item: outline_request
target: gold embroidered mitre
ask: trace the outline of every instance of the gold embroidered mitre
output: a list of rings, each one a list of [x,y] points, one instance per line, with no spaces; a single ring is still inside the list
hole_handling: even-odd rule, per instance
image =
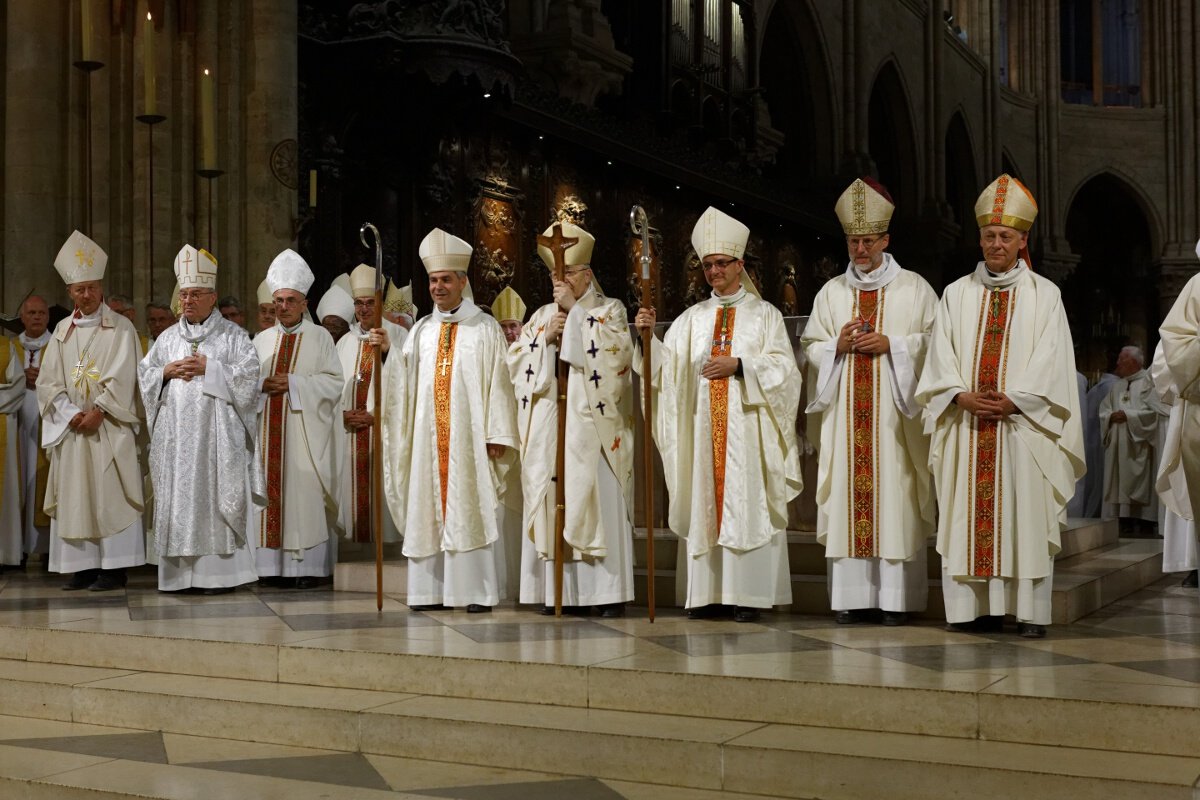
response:
[[[1029,231],[1038,213],[1037,204],[1029,190],[1017,179],[1007,174],[1002,174],[986,188],[976,201],[975,212],[978,225],[981,228],[991,225],[999,225],[1013,228],[1019,231]]]
[[[494,319],[501,322],[512,320],[524,322],[527,308],[521,297],[510,286],[506,286],[494,299],[491,307]]]
[[[856,236],[886,233],[895,208],[894,204],[884,188],[870,178],[861,178],[855,180],[841,195],[835,205],[835,212],[847,236]]]
[[[418,315],[418,310],[412,299],[412,287],[411,282],[404,287],[398,287],[389,280],[384,301],[384,311],[408,315],[415,320]]]
[[[61,247],[54,260],[53,265],[66,285],[84,282],[103,279],[108,258],[106,253],[91,239],[76,229]]]

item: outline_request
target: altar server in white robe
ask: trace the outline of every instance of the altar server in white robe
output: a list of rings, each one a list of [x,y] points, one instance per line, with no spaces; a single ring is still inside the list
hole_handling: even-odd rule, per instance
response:
[[[1139,533],[1143,531],[1142,523],[1157,522],[1157,497],[1154,486],[1158,463],[1156,446],[1159,415],[1162,410],[1151,376],[1144,368],[1144,356],[1140,348],[1127,345],[1119,354],[1116,367],[1117,380],[1101,404],[1098,414],[1105,448],[1105,518],[1120,518],[1124,533]]]
[[[385,365],[384,460],[387,499],[397,527],[404,539],[403,552],[408,559],[406,603],[414,610],[465,606],[469,613],[487,612],[501,600],[500,576],[504,571],[503,543],[496,522],[498,495],[505,471],[516,457],[517,439],[513,387],[505,365],[506,342],[498,323],[470,299],[467,275],[472,249],[468,242],[436,228],[422,240],[418,253],[427,272],[435,311],[415,323],[402,347],[390,353]]]
[[[948,286],[940,302],[916,398],[925,408],[926,431],[932,434],[930,460],[940,511],[937,542],[943,565],[942,582],[947,621],[954,628],[997,627],[1003,614],[1015,614],[1020,636],[1041,638],[1050,622],[1053,558],[1060,549],[1066,506],[1084,469],[1083,437],[1071,334],[1057,286],[1030,270],[1023,251],[1038,208],[1027,188],[1005,173],[985,189],[975,206],[983,258],[973,272]]]
[[[345,537],[360,543],[371,543],[375,504],[387,502],[385,498],[372,498],[374,384],[374,348],[372,344],[370,324],[376,319],[375,267],[360,263],[348,277],[353,317],[349,333],[338,342],[337,351],[344,381],[341,399],[342,464],[340,470],[339,516]],[[407,334],[405,328],[383,319],[382,324],[388,335],[381,343],[388,348],[383,353],[384,360],[388,358],[392,347],[401,347]],[[399,542],[399,535],[390,514],[384,507],[382,517],[385,542]]]
[[[11,338],[0,337],[0,571],[6,566],[17,566],[21,564],[24,550],[21,495],[22,483],[19,456],[20,441],[18,415],[25,397],[25,375]]]
[[[41,296],[32,295],[23,302],[20,309],[20,317],[24,329],[13,342],[16,356],[23,370],[25,391],[21,407],[18,412],[18,428],[22,506],[23,545],[25,554],[46,553],[48,548],[50,520],[43,509],[49,470],[49,458],[41,442],[41,415],[37,398],[36,383],[43,355],[52,335],[49,329],[49,306]]]
[[[1181,585],[1187,588],[1197,588],[1199,567],[1197,534],[1181,460],[1182,404],[1178,402],[1178,389],[1167,366],[1161,340],[1155,351],[1150,370],[1161,408],[1165,415],[1160,415],[1158,442],[1159,463],[1156,473],[1156,489],[1159,499],[1159,526],[1163,540],[1163,573],[1168,574],[1181,572],[1186,573]]]
[[[520,462],[516,459],[507,471],[499,490],[499,502],[497,508],[497,525],[504,541],[505,559],[505,574],[500,578],[509,596],[519,596],[522,566],[525,555],[523,548],[523,493]],[[527,311],[525,303],[511,286],[507,286],[497,295],[492,304],[493,317],[499,322],[509,348],[520,338]]]
[[[692,243],[713,296],[691,307],[672,323],[662,342],[652,338],[652,390],[655,394],[653,434],[661,455],[669,497],[668,527],[686,542],[679,550],[680,573],[687,581],[676,589],[690,618],[712,617],[731,605],[737,622],[754,622],[762,609],[792,602],[786,535],[789,502],[803,489],[795,429],[803,382],[781,312],[761,299],[745,273],[743,257],[750,229],[724,213],[710,207],[701,215],[692,232]],[[640,308],[634,322],[639,329],[654,329],[655,309]],[[634,370],[641,370],[641,355],[634,355]]]
[[[178,323],[162,333],[138,368],[142,401],[150,434],[150,473],[154,488],[154,541],[158,556],[158,588],[162,591],[202,590],[206,594],[221,594],[257,579],[253,555],[245,536],[245,523],[249,511],[248,478],[251,474],[258,398],[259,359],[245,328],[217,312],[217,261],[209,252],[185,245],[176,256],[174,267],[179,284],[183,315]]]
[[[817,537],[827,550],[831,606],[839,624],[867,621],[871,609],[882,609],[884,625],[903,625],[909,612],[923,611],[928,597],[927,540],[933,532],[936,511],[928,465],[928,443],[914,396],[937,304],[937,295],[921,276],[902,267],[886,250],[889,243],[888,226],[895,206],[883,188],[870,179],[858,179],[840,196],[835,209],[846,235],[851,261],[844,275],[829,280],[818,293],[801,340],[811,367],[809,382],[811,430],[820,430],[817,493]]]
[[[590,266],[595,240],[587,231],[569,222],[561,224],[561,237],[577,240],[565,249],[565,281],[553,281],[554,302],[536,310],[508,352],[509,371],[517,391],[524,509],[520,602],[540,604],[545,612],[554,610],[555,594],[556,479],[565,486],[563,592],[564,607],[597,607],[603,617],[622,617],[625,603],[633,600],[632,503],[633,454],[631,364],[633,347],[623,302],[603,295]],[[564,475],[555,476],[558,429],[556,364],[560,358],[569,365]],[[540,243],[537,251],[553,276],[554,256],[551,249]],[[554,237],[556,226],[551,226],[542,236]]]
[[[74,313],[59,323],[44,353],[36,385],[42,421],[42,445],[48,449],[50,464],[44,508],[50,518],[49,571],[73,574],[64,589],[114,590],[126,585],[126,569],[145,563],[143,520],[143,481],[135,438],[141,423],[137,397],[137,364],[141,351],[136,330],[126,318],[113,313],[103,302],[102,284],[108,255],[94,242],[76,230],[65,242],[53,263],[75,304]]]
[[[266,507],[251,510],[248,534],[254,542],[256,573],[268,583],[291,584],[293,579],[297,588],[311,588],[332,575],[337,555],[338,442],[343,378],[333,339],[326,330],[304,316],[314,276],[301,256],[288,248],[278,255],[269,267],[266,279],[275,303],[276,324],[254,336],[260,367],[256,456],[266,483]]]

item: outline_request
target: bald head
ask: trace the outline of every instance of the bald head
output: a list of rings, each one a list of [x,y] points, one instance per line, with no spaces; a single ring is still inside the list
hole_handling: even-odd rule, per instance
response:
[[[47,329],[49,318],[49,309],[48,304],[42,297],[35,295],[30,295],[22,304],[19,312],[19,316],[27,336],[34,338],[41,336]]]

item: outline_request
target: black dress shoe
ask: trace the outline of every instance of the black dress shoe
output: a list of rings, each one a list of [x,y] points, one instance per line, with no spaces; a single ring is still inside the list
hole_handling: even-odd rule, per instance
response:
[[[124,587],[125,583],[123,574],[114,574],[115,571],[102,570],[91,585],[87,587],[89,591],[94,592],[109,591],[118,590]]]
[[[904,612],[885,611],[882,614],[882,625],[892,627],[906,625],[908,620],[908,614]]]
[[[1197,570],[1193,570],[1187,574],[1180,585],[1185,588],[1197,588],[1200,583],[1200,577]]]
[[[210,588],[204,588],[201,593],[206,596],[212,596],[233,593],[237,587],[212,587]]]
[[[972,633],[976,632],[976,626],[974,621],[970,621],[968,622],[963,622],[947,623],[945,626],[945,630],[949,632],[966,633]]]
[[[74,573],[61,588],[65,591],[73,591],[87,589],[95,582],[101,570],[97,569],[89,569]]]
[[[472,614],[485,613],[490,613],[493,609],[489,606],[473,603],[467,606],[467,612]]]
[[[317,588],[321,585],[323,579],[313,576],[304,576],[296,578],[295,587],[298,590],[309,590]]]
[[[718,616],[723,611],[722,606],[715,604],[700,606],[687,609],[686,614],[688,619],[710,619]]]
[[[1023,638],[1038,639],[1045,638],[1046,634],[1046,628],[1044,625],[1022,622],[1018,622],[1017,627],[1018,635]]]
[[[735,622],[744,623],[757,622],[760,618],[760,610],[756,608],[744,607],[739,606],[735,608],[734,617]]]
[[[415,605],[409,605],[410,611],[418,612],[439,610],[443,610],[444,606],[440,604],[419,604]]]
[[[554,616],[556,612],[554,606],[550,605],[544,605],[538,610],[538,614],[545,616]]]
[[[611,619],[616,618],[621,618],[625,616],[625,603],[613,603],[597,606],[598,611],[601,618]]]
[[[839,610],[835,612],[835,622],[841,625],[845,625],[862,623],[867,621],[867,611],[863,609],[852,609],[848,610]]]

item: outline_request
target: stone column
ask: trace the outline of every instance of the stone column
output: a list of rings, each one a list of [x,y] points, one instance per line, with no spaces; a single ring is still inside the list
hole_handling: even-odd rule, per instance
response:
[[[15,314],[17,304],[31,289],[45,295],[50,302],[66,295],[60,280],[50,264],[69,232],[64,154],[67,148],[68,74],[70,60],[62,44],[71,41],[71,54],[78,53],[70,22],[68,3],[12,2],[7,4],[4,115],[4,235],[3,268],[0,272],[0,310]]]

